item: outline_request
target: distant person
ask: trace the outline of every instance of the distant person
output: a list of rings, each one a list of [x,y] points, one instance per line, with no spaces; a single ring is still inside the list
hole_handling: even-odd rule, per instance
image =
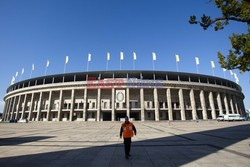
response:
[[[197,115],[196,116],[196,121],[198,124],[199,120],[199,119]]]
[[[136,136],[136,129],[134,125],[132,124],[134,123],[129,122],[129,120],[128,116],[125,117],[125,121],[121,126],[120,133],[120,137],[121,139],[123,135],[124,140],[125,156],[126,159],[128,159],[130,155],[131,141],[131,139],[135,133]]]

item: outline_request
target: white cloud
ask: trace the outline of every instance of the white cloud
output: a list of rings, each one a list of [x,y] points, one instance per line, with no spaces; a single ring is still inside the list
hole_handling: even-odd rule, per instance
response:
[[[5,102],[4,101],[0,101],[0,113],[3,113],[4,106]]]

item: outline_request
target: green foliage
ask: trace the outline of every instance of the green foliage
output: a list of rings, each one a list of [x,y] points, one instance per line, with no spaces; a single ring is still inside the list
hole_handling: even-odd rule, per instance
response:
[[[222,16],[217,18],[212,19],[211,17],[204,14],[200,19],[200,21],[197,21],[196,16],[190,16],[189,23],[192,24],[198,24],[205,30],[214,25],[214,30],[217,31],[224,29],[225,26],[229,25],[229,21],[236,21],[248,24],[248,34],[243,34],[239,35],[235,34],[229,37],[233,48],[229,50],[229,54],[227,58],[219,52],[218,53],[219,62],[223,68],[230,69],[238,69],[244,72],[246,71],[250,71],[250,31],[250,4],[249,0],[210,0],[215,3],[216,7],[220,9]]]

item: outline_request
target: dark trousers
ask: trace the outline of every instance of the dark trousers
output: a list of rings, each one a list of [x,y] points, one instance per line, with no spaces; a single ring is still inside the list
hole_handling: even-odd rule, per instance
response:
[[[129,155],[131,146],[131,138],[124,138],[124,142],[125,154],[127,157]]]

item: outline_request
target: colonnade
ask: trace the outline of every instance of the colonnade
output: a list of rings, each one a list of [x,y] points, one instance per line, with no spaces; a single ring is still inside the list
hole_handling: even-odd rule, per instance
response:
[[[129,88],[124,88],[125,92],[125,102],[120,103],[116,101],[116,89],[114,88],[108,90],[99,88],[92,90],[86,88],[74,88],[55,90],[51,89],[39,92],[29,91],[15,95],[15,94],[5,99],[5,104],[3,116],[4,121],[24,119],[31,121],[114,121],[119,120],[126,115],[136,120],[144,121],[147,120],[153,120],[157,121],[162,120],[192,120],[201,119],[205,120],[210,119],[216,119],[217,116],[221,114],[237,113],[244,116],[244,106],[242,97],[241,97],[234,92],[224,91],[218,92],[220,91],[198,89],[178,88],[141,88],[137,89]],[[145,90],[151,91],[153,94],[145,93]]]

